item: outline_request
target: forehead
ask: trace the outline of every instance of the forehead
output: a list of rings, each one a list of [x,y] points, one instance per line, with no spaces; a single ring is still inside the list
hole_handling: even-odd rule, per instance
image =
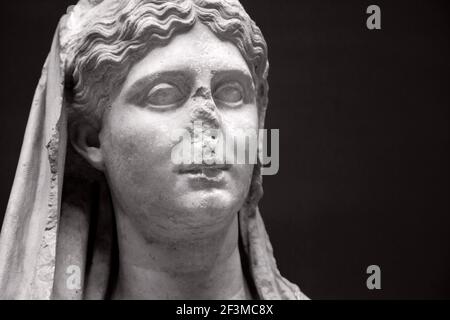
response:
[[[167,71],[192,71],[199,74],[213,74],[220,71],[239,70],[251,76],[251,74],[246,62],[237,47],[229,41],[224,41],[220,39],[207,27],[200,23],[196,23],[192,29],[185,33],[175,36],[166,46],[153,49],[141,60],[132,67],[128,75],[125,83],[125,87],[140,78],[148,75],[152,73],[159,73]]]

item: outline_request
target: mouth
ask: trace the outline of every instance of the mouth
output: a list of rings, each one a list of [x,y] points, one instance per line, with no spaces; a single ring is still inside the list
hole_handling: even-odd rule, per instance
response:
[[[185,166],[179,169],[179,174],[187,176],[193,180],[200,186],[215,186],[220,183],[223,183],[225,178],[225,173],[231,169],[231,165],[191,165]]]
[[[188,165],[180,168],[178,171],[181,174],[203,174],[206,176],[210,176],[212,177],[224,171],[228,171],[231,167],[231,165],[224,164],[222,165],[215,165],[217,164],[211,165],[202,164],[200,165]]]

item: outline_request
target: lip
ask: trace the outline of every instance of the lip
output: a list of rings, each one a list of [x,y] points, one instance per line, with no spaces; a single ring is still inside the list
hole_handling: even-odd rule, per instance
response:
[[[192,187],[196,189],[210,188],[215,187],[220,187],[225,185],[226,179],[226,172],[230,169],[231,165],[189,165],[183,167],[178,170],[179,174],[183,175],[189,178]]]
[[[220,165],[216,164],[210,165],[200,164],[193,164],[189,165],[183,166],[177,170],[181,174],[202,175],[206,176],[207,177],[213,177],[218,175],[224,171],[228,171],[231,167],[231,165],[226,164]]]

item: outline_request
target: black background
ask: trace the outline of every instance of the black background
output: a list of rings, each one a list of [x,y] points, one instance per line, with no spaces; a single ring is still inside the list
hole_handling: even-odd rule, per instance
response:
[[[265,196],[260,206],[282,274],[300,287],[311,298],[365,299],[394,298],[450,298],[450,240],[448,147],[449,71],[449,5],[444,1],[389,1],[281,0],[244,0],[243,5],[262,30],[269,45],[270,71],[270,103],[266,124],[267,128],[280,129],[280,171],[277,176],[264,176]],[[0,221],[5,210],[13,180],[32,97],[59,18],[75,0],[23,0],[2,2],[1,17],[1,55],[0,162]],[[366,7],[371,4],[379,4],[382,12],[382,30],[371,31],[366,28]],[[373,264],[380,265],[382,273],[382,290],[369,291],[366,286],[366,267]]]

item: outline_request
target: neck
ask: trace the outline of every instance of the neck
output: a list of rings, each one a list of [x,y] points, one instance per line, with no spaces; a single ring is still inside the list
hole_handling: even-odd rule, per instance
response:
[[[221,230],[212,234],[197,236],[188,239],[168,241],[161,241],[149,240],[142,236],[125,215],[119,214],[117,223],[119,243],[119,271],[117,284],[112,297],[114,299],[221,299],[251,299],[243,273],[238,244],[238,214],[234,215],[233,220]]]

